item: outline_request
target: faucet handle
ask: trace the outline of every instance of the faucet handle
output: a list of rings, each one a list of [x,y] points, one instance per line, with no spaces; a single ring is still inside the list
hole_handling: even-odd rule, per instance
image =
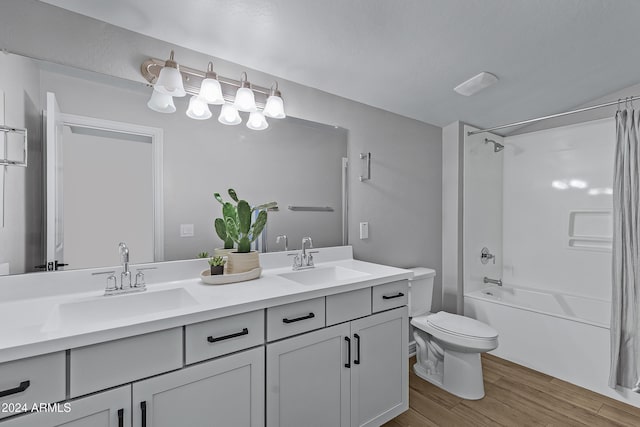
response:
[[[110,292],[114,291],[118,289],[117,284],[117,279],[113,272],[107,277],[107,284],[105,290],[105,292]]]
[[[143,272],[139,270],[138,270],[136,275],[135,278],[135,282],[134,287],[145,287],[146,283],[145,282],[145,277]]]

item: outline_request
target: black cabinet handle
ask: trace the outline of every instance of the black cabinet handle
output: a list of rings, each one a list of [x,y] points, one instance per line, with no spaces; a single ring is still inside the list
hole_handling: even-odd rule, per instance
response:
[[[360,337],[358,334],[354,334],[354,338],[356,339],[356,358],[355,358],[353,363],[357,365],[361,364],[360,363]]]
[[[229,339],[241,336],[246,335],[249,333],[248,328],[243,328],[241,332],[239,332],[219,337],[215,337],[211,336],[207,337],[207,342],[212,343],[217,342]]]
[[[404,295],[404,293],[400,292],[397,293],[399,294],[389,296],[385,295],[384,295],[381,297],[385,300],[397,298],[405,296]]]
[[[18,387],[13,388],[2,391],[0,391],[0,398],[19,393],[24,391],[28,389],[30,385],[30,381],[26,380],[21,382]]]
[[[147,408],[146,401],[142,401],[140,404],[141,412],[142,410],[141,419],[142,417],[141,425],[142,427],[146,427],[147,422],[146,417],[147,419]]]
[[[351,360],[351,341],[349,337],[346,337],[344,338],[347,344],[348,355],[347,359],[347,363],[344,364],[345,369],[346,368],[350,368],[351,366],[350,362]]]
[[[292,323],[303,320],[314,318],[315,316],[313,312],[312,312],[305,316],[304,316],[292,319],[285,318],[284,317],[283,322],[287,324]]]
[[[118,421],[118,427],[124,427],[124,409],[120,409],[117,411]]]

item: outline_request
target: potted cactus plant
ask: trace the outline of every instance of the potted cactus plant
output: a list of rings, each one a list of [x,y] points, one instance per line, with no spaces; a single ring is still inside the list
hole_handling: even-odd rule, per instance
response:
[[[222,275],[224,272],[224,265],[226,261],[220,256],[216,256],[209,258],[210,272],[212,276],[215,275]]]
[[[214,196],[222,205],[223,218],[216,218],[215,223],[216,231],[219,237],[225,241],[225,249],[230,241],[237,246],[237,250],[227,253],[227,273],[232,274],[245,272],[259,267],[259,259],[257,251],[251,251],[251,243],[255,241],[263,230],[267,221],[267,210],[277,206],[276,202],[265,203],[252,208],[247,201],[239,199],[235,190],[229,189],[228,194],[236,204],[224,201],[218,192]]]

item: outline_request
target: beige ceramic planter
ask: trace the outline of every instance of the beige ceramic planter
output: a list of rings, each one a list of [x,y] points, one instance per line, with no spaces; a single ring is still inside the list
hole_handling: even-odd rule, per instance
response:
[[[214,256],[227,257],[229,253],[234,251],[237,249],[233,248],[229,249],[219,248],[215,248],[214,251]]]
[[[256,251],[252,251],[247,253],[229,252],[227,255],[227,267],[226,274],[234,274],[243,273],[260,267],[259,258],[259,253]]]

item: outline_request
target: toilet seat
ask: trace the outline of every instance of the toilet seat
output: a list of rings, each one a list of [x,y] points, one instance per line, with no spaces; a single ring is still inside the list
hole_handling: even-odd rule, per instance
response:
[[[460,351],[468,352],[479,351],[487,351],[495,349],[497,345],[498,332],[491,327],[474,319],[441,311],[435,314],[426,315],[414,317],[411,321],[411,324],[445,343],[453,345]]]

